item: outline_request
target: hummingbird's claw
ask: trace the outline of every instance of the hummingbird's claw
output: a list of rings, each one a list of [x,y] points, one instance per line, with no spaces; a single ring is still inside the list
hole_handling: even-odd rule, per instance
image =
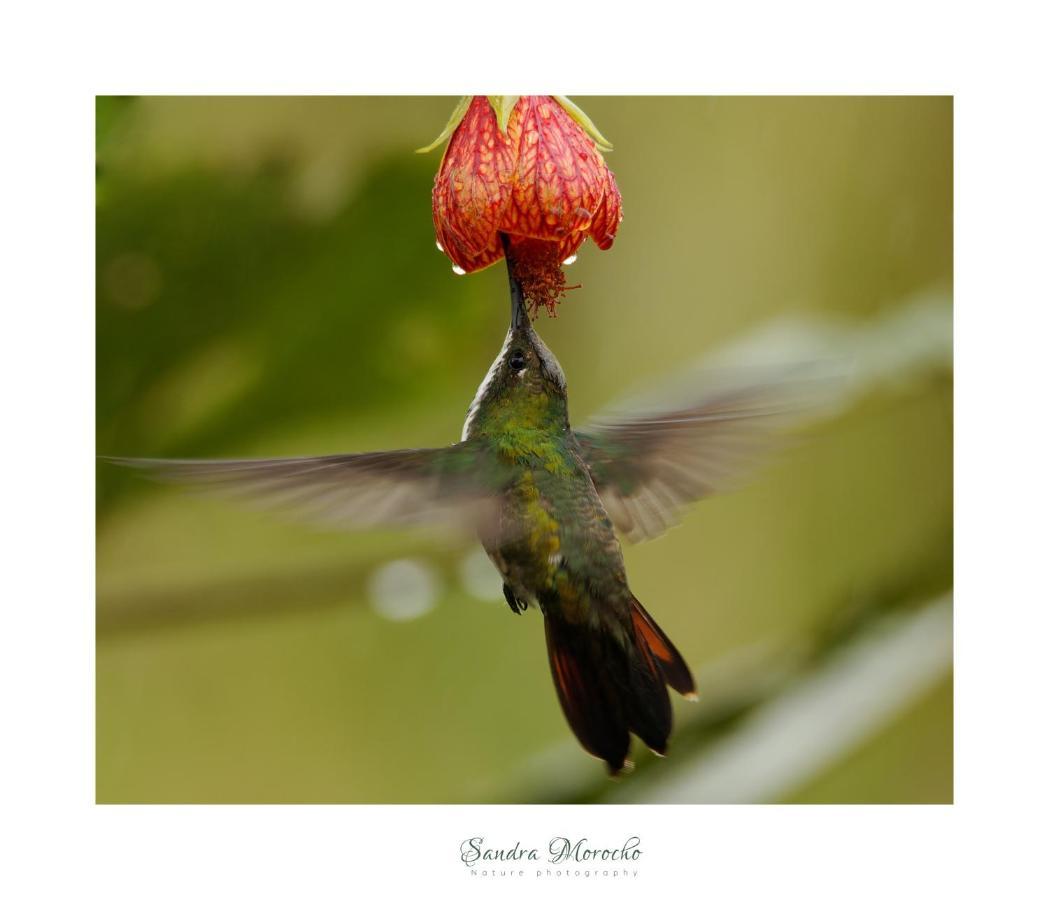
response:
[[[523,610],[527,608],[527,603],[519,600],[508,585],[503,583],[503,594],[512,612],[519,616]]]
[[[503,594],[512,612],[516,614],[520,615],[520,611],[517,604],[517,599],[508,585],[504,583],[503,586]]]

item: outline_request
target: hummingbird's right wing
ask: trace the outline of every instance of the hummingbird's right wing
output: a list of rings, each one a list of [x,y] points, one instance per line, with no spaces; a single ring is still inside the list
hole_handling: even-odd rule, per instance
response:
[[[495,512],[494,493],[499,489],[498,470],[481,449],[466,441],[446,448],[390,451],[310,457],[233,460],[199,460],[104,458],[109,462],[143,471],[154,478],[251,501],[255,504],[289,512],[330,526],[353,529],[380,526],[436,525],[482,530]]]
[[[692,388],[673,406],[643,407],[596,420],[575,433],[599,495],[617,530],[630,542],[652,539],[676,523],[683,507],[706,496],[729,488],[782,440],[783,432],[830,398],[826,389],[836,382],[828,378],[781,370],[732,374],[702,389]]]

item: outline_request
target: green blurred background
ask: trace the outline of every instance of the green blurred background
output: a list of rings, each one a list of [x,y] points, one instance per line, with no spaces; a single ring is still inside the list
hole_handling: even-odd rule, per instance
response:
[[[694,667],[704,700],[695,706],[674,701],[679,727],[667,761],[635,748],[639,771],[617,783],[573,744],[551,686],[539,613],[511,616],[471,542],[419,532],[327,533],[99,468],[97,546],[97,799],[101,802],[467,802],[718,800],[806,802],[951,802],[953,780],[948,611],[947,662],[906,679],[916,664],[890,636],[949,603],[952,566],[952,101],[948,98],[596,98],[575,98],[616,146],[608,158],[624,197],[624,222],[611,252],[583,245],[560,316],[537,324],[569,376],[574,422],[733,343],[743,359],[760,361],[765,347],[829,347],[860,360],[858,385],[836,411],[744,489],[700,503],[677,530],[624,551],[633,588]],[[435,247],[428,198],[440,154],[413,155],[443,127],[454,98],[153,98],[97,99],[97,449],[100,454],[147,456],[293,455],[446,444],[458,439],[467,405],[506,331],[506,290],[502,267],[459,278]],[[727,764],[743,787],[730,796],[666,788],[669,778],[713,777]],[[847,734],[846,721],[873,704],[881,709]]]

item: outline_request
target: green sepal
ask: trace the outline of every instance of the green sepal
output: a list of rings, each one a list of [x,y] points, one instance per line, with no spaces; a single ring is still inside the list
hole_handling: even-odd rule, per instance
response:
[[[591,138],[598,149],[604,152],[610,152],[613,148],[612,144],[604,137],[590,118],[575,104],[566,97],[553,95],[553,99],[558,102],[569,115]]]
[[[427,153],[439,146],[450,138],[459,125],[466,114],[472,101],[472,96],[464,96],[459,101],[446,125],[438,137],[430,144],[415,151],[417,153]]]
[[[512,112],[517,103],[520,98],[520,94],[515,96],[488,96],[487,98],[495,113],[499,130],[505,135],[507,131],[508,122]]]

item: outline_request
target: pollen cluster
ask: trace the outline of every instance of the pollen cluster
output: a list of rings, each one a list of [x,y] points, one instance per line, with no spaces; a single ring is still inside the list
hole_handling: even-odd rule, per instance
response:
[[[522,239],[510,245],[509,260],[512,274],[521,286],[531,316],[535,318],[540,308],[544,308],[550,316],[556,316],[557,306],[567,290],[577,289],[580,285],[568,285],[562,266],[561,250],[558,243],[536,239]]]

